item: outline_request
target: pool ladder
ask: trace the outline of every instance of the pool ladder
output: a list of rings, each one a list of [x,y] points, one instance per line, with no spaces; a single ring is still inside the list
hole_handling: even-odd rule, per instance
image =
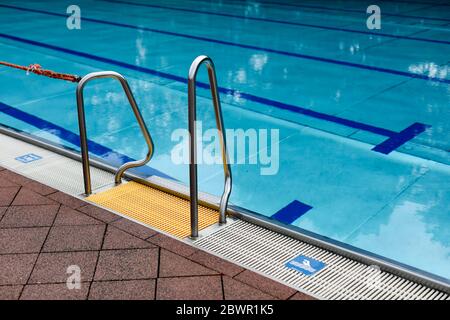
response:
[[[199,231],[198,212],[198,184],[197,161],[196,90],[196,76],[201,65],[205,64],[207,68],[210,88],[215,114],[216,123],[221,147],[224,175],[224,190],[220,200],[219,209],[219,224],[225,224],[228,203],[232,188],[232,178],[227,149],[226,139],[220,100],[217,85],[217,81],[214,63],[209,57],[203,55],[197,57],[192,63],[189,70],[188,79],[188,103],[189,143],[190,161],[189,165],[190,185],[190,210],[191,238],[196,239]],[[126,170],[147,164],[152,158],[154,151],[154,146],[152,138],[127,81],[121,74],[111,71],[104,71],[90,73],[83,77],[78,84],[76,91],[81,153],[83,174],[85,192],[86,196],[92,195],[92,190],[88,144],[85,115],[84,94],[84,89],[87,83],[94,79],[109,78],[119,81],[126,95],[147,145],[148,150],[144,159],[125,163],[118,168],[115,174],[115,183],[119,185]]]

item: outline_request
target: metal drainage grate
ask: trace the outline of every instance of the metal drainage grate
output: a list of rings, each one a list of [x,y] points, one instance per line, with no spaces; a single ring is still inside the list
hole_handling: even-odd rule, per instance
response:
[[[72,195],[80,195],[84,193],[84,187],[81,163],[36,146],[24,142],[4,135],[0,135],[0,144],[2,148],[0,156],[0,164],[4,167],[15,171],[56,189]],[[93,189],[97,189],[114,182],[114,175],[108,172],[92,167],[91,168],[91,176]],[[28,154],[38,155],[40,159],[26,163],[17,160],[16,158]]]
[[[34,164],[33,163],[14,169],[17,171],[31,178],[54,188],[72,195],[80,195],[84,193],[84,187],[82,171],[82,166],[80,162],[60,156],[50,158],[43,162]],[[97,189],[110,184],[114,183],[114,175],[108,172],[92,167],[91,168],[91,172],[92,186],[93,190]]]
[[[248,268],[256,271],[301,291],[322,299],[403,299],[450,300],[450,296],[440,291],[432,289],[389,273],[377,270],[372,267],[300,241],[243,221],[238,221],[194,242],[195,246],[210,252]],[[307,276],[289,268],[285,267],[285,263],[296,257],[300,254],[324,262],[326,267],[314,275]]]

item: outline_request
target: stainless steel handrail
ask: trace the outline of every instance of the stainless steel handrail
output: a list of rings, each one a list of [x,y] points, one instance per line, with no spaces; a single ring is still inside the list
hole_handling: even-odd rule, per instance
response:
[[[117,169],[115,176],[115,183],[119,184],[125,171],[131,168],[142,166],[149,162],[152,157],[154,149],[153,141],[135,100],[127,81],[121,74],[111,71],[105,71],[90,73],[83,77],[78,84],[76,91],[80,139],[83,172],[85,192],[86,195],[90,195],[92,191],[88,145],[85,116],[84,99],[83,92],[86,84],[92,80],[102,78],[111,78],[117,80],[121,83],[123,89],[131,106],[135,116],[148,147],[148,151],[144,159],[125,163]]]
[[[219,134],[221,147],[225,181],[224,186],[224,191],[220,200],[219,213],[219,223],[222,224],[226,223],[226,215],[229,197],[232,189],[232,178],[226,144],[226,139],[225,134],[220,101],[217,86],[217,82],[214,63],[208,56],[202,55],[196,58],[190,66],[188,78],[188,101],[190,144],[190,199],[191,221],[191,238],[198,238],[198,189],[197,166],[197,152],[196,129],[196,78],[199,67],[205,62],[208,72],[211,93],[215,112],[216,124]]]

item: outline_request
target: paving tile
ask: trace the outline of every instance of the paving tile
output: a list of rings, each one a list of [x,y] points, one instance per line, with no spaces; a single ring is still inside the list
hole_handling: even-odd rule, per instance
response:
[[[259,290],[249,286],[243,283],[226,276],[223,276],[223,284],[224,290],[225,300],[272,300],[276,298]]]
[[[87,283],[82,283],[80,289],[69,289],[66,284],[49,284],[27,285],[25,286],[20,299],[23,300],[85,300],[87,297],[89,286]]]
[[[109,225],[107,230],[103,244],[103,249],[128,249],[149,248],[153,248],[157,247],[152,244],[118,229],[110,225]]]
[[[281,299],[287,299],[297,291],[280,283],[248,270],[245,271],[236,276],[234,279],[245,283],[251,286],[278,298]]]
[[[20,187],[20,185],[9,180],[0,178],[0,188],[11,187]]]
[[[93,225],[104,224],[104,222],[100,221],[89,216],[76,210],[70,208],[66,206],[62,205],[59,210],[53,226],[71,225],[69,226],[89,225]]]
[[[162,234],[158,234],[146,240],[154,244],[167,250],[178,254],[182,256],[187,257],[198,251],[197,249],[171,237]]]
[[[23,205],[38,205],[55,204],[55,202],[35,192],[25,188],[21,188],[19,192],[15,198],[12,204],[12,205],[16,206]]]
[[[94,300],[153,300],[155,297],[155,287],[156,281],[152,279],[148,280],[139,280],[117,281],[111,281],[93,282],[89,294],[89,299]]]
[[[106,210],[89,204],[78,208],[78,211],[80,211],[92,217],[102,221],[108,223],[112,222],[121,218],[121,217]]]
[[[59,191],[58,192],[48,195],[48,198],[52,199],[57,202],[65,205],[73,209],[76,209],[86,204],[87,203],[83,201],[67,194]]]
[[[0,207],[0,221],[1,221],[5,213],[8,208],[9,207]]]
[[[39,182],[35,181],[32,180],[24,186],[24,187],[33,191],[41,195],[45,195],[44,196],[57,192],[57,190],[49,186],[43,184]]]
[[[120,219],[111,223],[113,225],[118,228],[142,239],[146,239],[157,234],[158,232],[147,227],[141,225],[130,220],[124,218],[120,218]]]
[[[34,180],[32,180],[14,172],[7,170],[3,170],[5,171],[0,171],[0,181],[4,181],[6,180],[12,182],[17,185],[23,186],[33,181]]]
[[[39,254],[15,254],[13,255],[0,255],[0,285],[14,285],[25,284],[27,281],[29,276],[32,271],[35,262]]]
[[[158,261],[158,249],[144,249],[122,250],[117,250],[101,251],[94,279],[97,280],[125,280],[134,279],[132,280],[155,278],[157,277]]]
[[[85,252],[70,252],[48,253],[41,253],[39,256],[30,278],[29,283],[51,283],[66,282],[68,278],[72,273],[67,272],[69,266],[78,266],[80,270],[81,281],[83,282],[92,280],[98,256],[98,252],[94,251],[87,251]]]
[[[315,298],[300,292],[298,292],[290,298],[288,299],[291,300],[318,300],[316,299]]]
[[[20,187],[7,187],[3,188],[0,188],[0,206],[9,206],[14,199],[16,195],[20,189]]]
[[[235,264],[230,262],[203,251],[199,250],[188,258],[199,263],[207,267],[229,276],[232,277],[236,275],[245,270],[245,269]]]
[[[17,206],[9,207],[3,218],[0,223],[0,228],[11,227],[28,227],[51,226],[53,222],[57,212],[59,208],[59,205],[37,205],[35,206]]]
[[[222,300],[223,298],[221,279],[221,276],[197,276],[195,277],[167,278],[159,278],[157,281],[157,288],[156,299],[159,300]]]
[[[186,258],[165,250],[161,248],[160,256],[159,277],[166,277],[187,276],[206,275],[210,275],[219,274],[215,271],[207,268],[201,265],[191,261]]]
[[[19,297],[21,292],[22,292],[23,286],[21,285],[17,286],[0,286],[0,300],[18,300]]]
[[[100,250],[102,243],[105,229],[105,225],[87,225],[83,226],[56,226],[52,227],[44,246],[43,251],[46,252],[71,251],[92,250]]]
[[[19,253],[38,253],[41,249],[47,235],[49,228],[47,227],[38,227],[36,228],[20,228],[4,229],[0,229],[0,254]]]

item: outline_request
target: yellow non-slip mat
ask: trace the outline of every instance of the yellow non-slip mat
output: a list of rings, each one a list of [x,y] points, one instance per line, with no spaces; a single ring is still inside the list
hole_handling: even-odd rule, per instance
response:
[[[181,238],[186,237],[190,235],[190,205],[189,201],[153,188],[134,182],[129,182],[117,186],[106,191],[89,196],[87,200],[132,218],[143,223]],[[218,222],[218,212],[211,209],[199,206],[199,231],[213,224]]]

